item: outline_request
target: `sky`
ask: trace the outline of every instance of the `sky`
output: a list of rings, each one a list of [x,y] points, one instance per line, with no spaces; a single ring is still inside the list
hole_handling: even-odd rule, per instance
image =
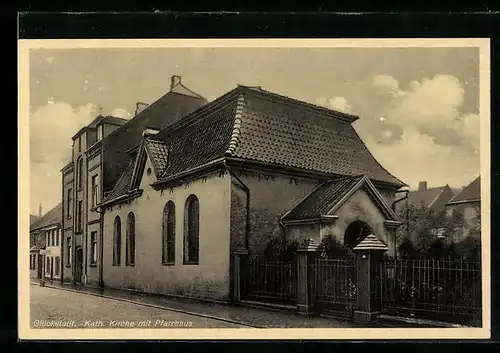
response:
[[[460,48],[194,48],[32,49],[30,55],[30,212],[37,215],[39,203],[44,214],[61,201],[61,168],[71,160],[71,136],[100,113],[131,119],[136,102],[152,103],[168,91],[171,75],[180,75],[184,84],[210,101],[241,84],[255,86],[287,96],[360,116],[353,126],[378,161],[390,172],[414,189],[420,181],[428,181],[428,187],[446,185],[459,188],[466,185],[479,175],[479,48]]]

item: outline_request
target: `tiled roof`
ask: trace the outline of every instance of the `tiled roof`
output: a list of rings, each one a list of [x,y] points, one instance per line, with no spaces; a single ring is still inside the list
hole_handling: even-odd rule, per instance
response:
[[[163,175],[163,172],[168,164],[168,146],[164,143],[160,141],[150,140],[152,139],[147,139],[145,144],[145,148],[146,148],[154,166],[157,176]]]
[[[283,221],[316,218],[324,215],[348,193],[364,176],[358,176],[356,177],[345,177],[323,183],[307,196],[287,214],[283,217]]]
[[[131,160],[127,167],[125,169],[123,173],[118,180],[115,186],[109,194],[105,197],[101,203],[111,200],[128,193],[131,180],[135,165],[134,160]]]
[[[360,243],[353,248],[353,250],[358,250],[356,251],[365,250],[380,250],[384,251],[388,250],[388,248],[378,237],[373,234],[369,234],[371,235],[366,236]]]
[[[374,158],[351,125],[356,117],[309,104],[258,89],[240,86],[221,97],[205,105],[149,138],[148,146],[161,169],[167,162],[165,147],[169,147],[168,163],[157,183],[165,181],[179,173],[185,172],[225,156],[251,161],[262,162],[284,167],[291,167],[331,175],[332,177],[365,175],[372,180],[389,183],[397,187],[405,184],[384,169]]]
[[[44,215],[38,220],[32,224],[30,226],[30,231],[32,231],[41,228],[59,223],[61,223],[62,217],[62,203],[59,203],[58,205],[53,208]]]
[[[385,170],[375,159],[359,137],[350,123],[339,119],[322,116],[315,112],[307,110],[301,110],[289,105],[280,104],[257,96],[247,95],[245,99],[245,108],[242,119],[239,142],[232,154],[237,157],[320,172],[341,175],[356,175],[367,174],[371,179],[403,185],[404,184]]]
[[[476,201],[480,200],[481,196],[480,186],[480,177],[478,177],[467,186],[451,200],[449,204],[460,202],[460,203],[470,201]]]

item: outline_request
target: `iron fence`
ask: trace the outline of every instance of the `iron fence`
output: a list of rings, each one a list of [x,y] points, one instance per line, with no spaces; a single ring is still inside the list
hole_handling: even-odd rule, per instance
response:
[[[424,259],[416,260],[399,259],[382,261],[380,267],[381,302],[382,310],[389,313],[413,317],[433,319],[475,326],[481,326],[481,262],[475,262],[451,259],[447,260]]]
[[[313,264],[314,282],[314,293],[316,306],[319,311],[335,311],[344,316],[352,316],[356,302],[356,276],[357,272],[356,263],[356,258],[352,256],[330,259],[318,258],[314,260]]]
[[[244,284],[243,292],[245,299],[254,300],[282,304],[295,304],[297,297],[297,268],[295,259],[289,261],[285,260],[271,260],[259,257],[247,258],[243,265],[244,277]]]

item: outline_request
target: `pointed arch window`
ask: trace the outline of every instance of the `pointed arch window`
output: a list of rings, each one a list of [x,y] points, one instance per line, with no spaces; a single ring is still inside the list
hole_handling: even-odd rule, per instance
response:
[[[121,221],[119,216],[116,216],[114,223],[113,245],[113,266],[120,266],[121,260]]]
[[[133,212],[129,212],[127,219],[126,240],[126,266],[134,266],[135,262],[135,216]]]
[[[162,263],[165,265],[175,265],[175,205],[172,201],[168,201],[164,207],[163,216],[162,255]]]
[[[199,202],[198,198],[194,195],[190,195],[186,201],[185,207],[184,218],[184,264],[199,264]]]

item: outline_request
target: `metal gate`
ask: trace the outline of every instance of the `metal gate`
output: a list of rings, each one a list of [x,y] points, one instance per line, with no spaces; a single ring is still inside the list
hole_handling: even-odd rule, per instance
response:
[[[353,316],[354,309],[356,302],[356,258],[353,256],[333,258],[332,259],[320,258],[315,259],[313,263],[314,283],[313,291],[317,310],[323,313],[350,318]]]

